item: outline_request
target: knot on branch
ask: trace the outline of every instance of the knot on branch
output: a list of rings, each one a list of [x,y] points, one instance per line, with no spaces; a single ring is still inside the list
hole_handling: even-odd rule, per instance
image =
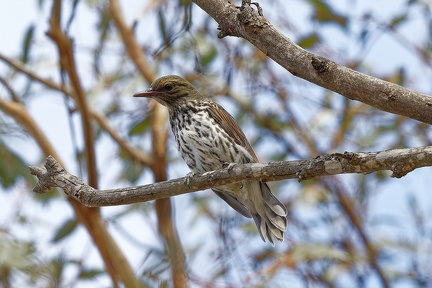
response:
[[[232,5],[233,7],[231,12],[236,14],[237,23],[233,25],[221,26],[220,22],[218,28],[220,31],[218,34],[218,38],[223,38],[227,36],[234,36],[241,37],[241,31],[246,30],[253,29],[250,31],[255,32],[261,29],[270,25],[268,21],[263,16],[263,11],[258,2],[251,2],[251,0],[243,0],[240,7]],[[252,6],[252,5],[256,6],[256,11]]]
[[[34,192],[39,193],[44,193],[52,189],[57,187],[62,189],[65,193],[73,198],[86,205],[86,203],[81,200],[83,192],[88,193],[95,191],[95,189],[87,185],[81,180],[75,176],[69,173],[50,155],[46,158],[46,162],[43,168],[34,166],[29,167],[30,173],[38,178],[38,180],[33,190]]]
[[[36,193],[42,194],[56,187],[56,185],[54,181],[51,177],[47,170],[44,168],[39,167],[35,166],[30,166],[29,169],[31,174],[37,177],[38,179],[33,190]]]
[[[251,2],[251,0],[243,0],[240,8],[240,12],[238,13],[237,18],[240,22],[243,25],[255,28],[263,28],[269,25],[269,23],[263,16],[263,11],[258,2]],[[255,5],[257,9],[257,10],[253,9],[250,5]]]
[[[314,56],[316,57],[312,57],[311,63],[315,71],[319,74],[323,73],[329,70],[329,65],[330,61],[327,59],[323,57],[322,57]]]
[[[415,169],[416,168],[416,164],[412,161],[409,160],[409,161],[403,163],[399,162],[400,163],[395,163],[392,167],[392,173],[391,177],[398,178],[400,178],[404,176]]]
[[[67,173],[64,169],[55,159],[55,158],[50,155],[46,158],[46,161],[43,168],[34,166],[29,167],[30,173],[38,178],[38,180],[33,190],[35,192],[41,194],[46,192],[56,187],[61,187],[56,179],[56,176]]]

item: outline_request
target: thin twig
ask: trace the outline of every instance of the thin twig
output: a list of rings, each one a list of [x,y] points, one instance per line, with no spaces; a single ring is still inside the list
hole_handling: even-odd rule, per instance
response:
[[[15,91],[10,85],[6,79],[2,77],[0,77],[0,82],[5,88],[9,93],[11,97],[14,102],[21,103],[21,99],[20,98]]]
[[[109,122],[106,116],[105,116],[96,110],[89,107],[89,112],[92,118],[96,120],[102,129],[106,131],[118,145],[136,161],[146,166],[151,166],[153,162],[150,155],[130,145],[118,134],[114,128],[110,126]],[[33,72],[29,69],[20,61],[11,59],[4,55],[0,53],[0,59],[18,71],[22,73],[31,79],[36,81],[49,88],[63,93],[76,100],[74,91],[67,87],[63,87],[51,80],[43,77]]]
[[[74,97],[74,95],[72,91],[71,91],[67,88],[60,85],[49,79],[47,79],[35,73],[26,67],[26,65],[20,61],[12,59],[1,53],[0,54],[0,60],[1,60],[18,71],[24,74],[31,79],[32,79],[40,83],[49,88],[65,93],[70,96]]]
[[[110,126],[107,117],[93,109],[90,112],[92,117],[97,121],[101,128],[107,132],[112,138],[120,147],[122,149],[135,161],[143,165],[148,166],[153,166],[154,162],[152,158],[149,154],[143,152],[137,148],[130,145],[124,140],[120,136],[115,129]]]
[[[335,193],[344,212],[348,217],[354,228],[358,233],[365,247],[366,251],[368,257],[367,258],[371,267],[375,270],[378,276],[382,283],[382,287],[388,288],[390,285],[389,281],[386,276],[378,261],[378,251],[377,249],[367,235],[363,224],[363,220],[357,210],[355,202],[349,196],[344,193],[342,189],[339,185],[335,184],[330,184],[326,181],[326,185],[328,186],[329,190]]]
[[[128,27],[121,12],[120,5],[118,0],[110,0],[110,12],[112,17],[121,37],[126,50],[131,60],[135,65],[138,70],[143,77],[150,83],[155,80],[155,74],[152,70],[147,62],[143,56],[143,52],[138,43],[133,33],[132,29]]]

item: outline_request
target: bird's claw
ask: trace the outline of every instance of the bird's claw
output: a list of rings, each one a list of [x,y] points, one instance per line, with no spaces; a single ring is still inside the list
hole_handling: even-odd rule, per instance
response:
[[[225,162],[223,165],[224,170],[226,167],[228,170],[228,172],[232,172],[230,171],[238,164],[236,163],[231,163]]]
[[[257,9],[258,13],[260,16],[264,16],[263,14],[263,10],[261,6],[260,6],[258,2],[252,2],[249,4],[255,5]]]
[[[190,186],[190,182],[191,178],[192,178],[198,174],[198,173],[192,171],[188,173],[187,173],[185,177],[184,184],[188,186],[190,188],[191,188]]]

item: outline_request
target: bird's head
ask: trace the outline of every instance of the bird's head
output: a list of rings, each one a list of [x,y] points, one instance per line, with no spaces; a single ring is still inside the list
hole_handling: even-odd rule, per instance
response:
[[[197,99],[202,97],[192,84],[186,80],[176,75],[169,75],[156,79],[150,86],[150,88],[145,91],[136,93],[132,96],[137,97],[146,97],[155,99],[159,103],[168,107],[178,105],[185,102],[185,101]]]

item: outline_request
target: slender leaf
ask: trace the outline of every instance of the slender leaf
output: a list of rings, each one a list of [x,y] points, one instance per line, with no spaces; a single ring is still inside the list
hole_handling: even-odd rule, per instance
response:
[[[56,243],[62,240],[68,236],[74,231],[78,224],[78,223],[77,219],[73,218],[75,219],[70,219],[65,222],[56,232],[54,238],[53,236],[52,242]]]
[[[9,150],[9,149],[4,143],[0,141],[0,184],[4,187],[9,187],[15,184],[18,179],[23,178],[27,181],[29,185],[34,185],[34,178],[30,174],[26,163],[17,155],[13,152]]]
[[[21,60],[23,63],[27,63],[28,62],[31,49],[31,46],[34,35],[35,25],[33,24],[31,24],[27,29],[25,34],[23,42],[23,46]]]

